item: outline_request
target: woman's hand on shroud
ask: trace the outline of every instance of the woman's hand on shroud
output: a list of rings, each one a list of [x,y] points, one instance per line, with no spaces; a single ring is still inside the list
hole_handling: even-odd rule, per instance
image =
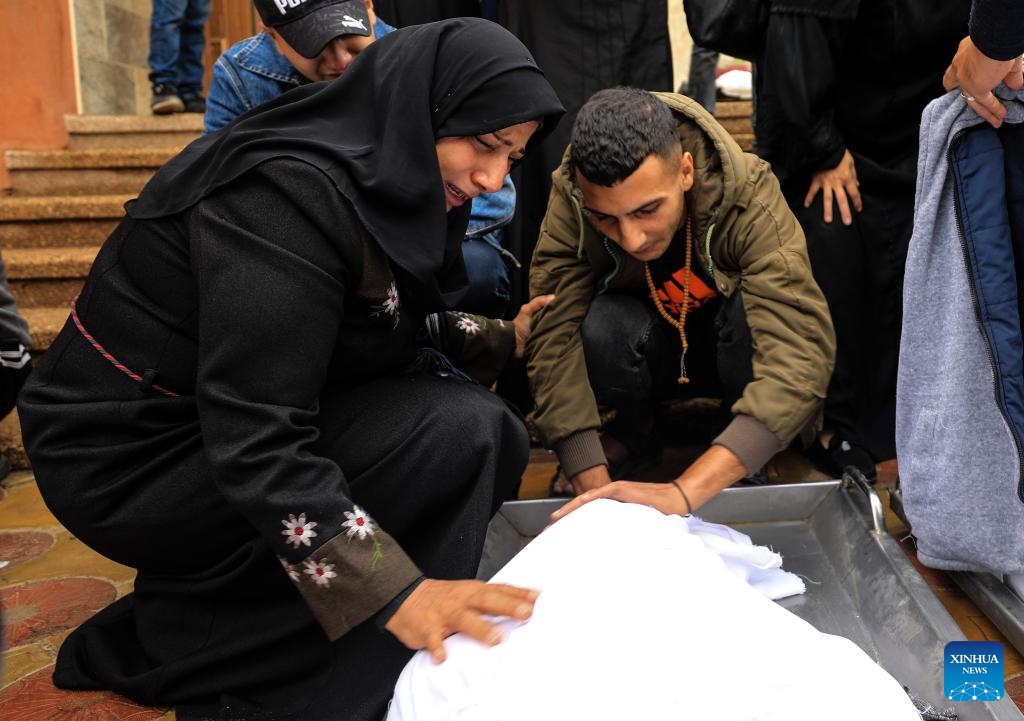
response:
[[[499,628],[485,617],[490,616],[526,620],[531,616],[539,591],[501,584],[490,584],[475,580],[460,580],[452,581],[428,579],[418,585],[384,626],[407,647],[414,649],[426,649],[438,664],[446,659],[443,639],[460,631],[490,647],[501,642],[502,636]]]

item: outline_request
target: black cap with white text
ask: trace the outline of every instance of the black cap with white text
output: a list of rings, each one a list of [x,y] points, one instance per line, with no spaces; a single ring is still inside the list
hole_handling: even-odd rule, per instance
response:
[[[254,4],[264,24],[274,28],[295,51],[307,58],[315,58],[329,42],[342,35],[370,36],[373,31],[364,0],[254,0]]]

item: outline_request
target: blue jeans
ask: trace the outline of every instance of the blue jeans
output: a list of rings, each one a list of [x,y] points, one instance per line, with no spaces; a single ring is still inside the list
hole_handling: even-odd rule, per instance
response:
[[[204,27],[210,12],[211,0],[153,0],[150,34],[149,79],[152,84],[164,83],[174,85],[182,95],[201,95],[204,70],[202,58],[205,45]]]
[[[497,319],[503,318],[509,304],[511,289],[511,282],[501,245],[506,229],[501,227],[477,237],[466,238],[462,245],[463,254],[469,281],[469,285],[466,294],[458,306],[458,310],[474,313]]]
[[[686,319],[688,349],[685,362],[690,383],[678,384],[681,343],[677,330],[663,320],[649,300],[621,294],[606,294],[595,297],[581,327],[582,338],[589,380],[598,403],[616,410],[616,418],[606,426],[609,433],[624,444],[636,456],[654,444],[654,413],[657,402],[681,398],[718,398],[722,400],[722,428],[731,418],[730,408],[753,377],[752,363],[753,343],[739,291],[730,298],[718,298]]]

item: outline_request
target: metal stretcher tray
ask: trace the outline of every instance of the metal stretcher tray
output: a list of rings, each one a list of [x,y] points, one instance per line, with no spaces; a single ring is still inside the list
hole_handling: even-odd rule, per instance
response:
[[[850,477],[834,481],[727,489],[702,507],[698,515],[705,520],[729,525],[750,536],[755,543],[771,547],[782,555],[784,568],[805,578],[807,593],[778,601],[781,605],[822,631],[851,639],[911,692],[938,708],[955,707],[961,721],[1024,719],[1009,697],[993,703],[945,701],[943,687],[943,652],[947,642],[967,640],[958,626],[921,577],[899,545],[886,530],[881,501],[872,488]],[[548,524],[549,514],[565,502],[564,498],[506,502],[491,523],[479,576],[487,579]]]

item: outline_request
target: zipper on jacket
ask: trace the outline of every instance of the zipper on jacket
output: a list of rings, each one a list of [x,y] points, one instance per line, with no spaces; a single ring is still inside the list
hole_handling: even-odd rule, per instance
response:
[[[1022,454],[1022,443],[1015,426],[1011,421],[1002,402],[998,371],[989,339],[982,321],[979,300],[966,239],[964,232],[959,183],[954,181],[954,210],[957,234],[966,267],[968,271],[967,276],[972,306],[975,315],[976,327],[981,337],[993,379],[993,393],[997,407],[1005,423],[1009,429],[1016,449],[1019,473],[1017,494],[1019,499],[1024,503],[1024,454]],[[969,130],[963,129],[956,133],[948,145],[946,154],[949,167],[953,168],[953,149],[956,144]]]
[[[614,250],[610,241],[606,236],[602,236],[602,243],[605,249],[613,259],[614,267],[609,273],[605,275],[601,282],[601,286],[598,292],[600,294],[607,292],[610,283],[618,273],[620,269],[620,264],[618,255]]]
[[[581,259],[583,255],[584,243],[584,222],[581,205],[574,192],[570,191],[569,196],[576,214],[579,231],[578,232],[577,259]]]
[[[710,247],[712,234],[716,225],[713,221],[709,225],[705,234],[704,243],[705,256],[707,262],[706,269],[708,274],[713,282],[715,278],[715,270]]]

